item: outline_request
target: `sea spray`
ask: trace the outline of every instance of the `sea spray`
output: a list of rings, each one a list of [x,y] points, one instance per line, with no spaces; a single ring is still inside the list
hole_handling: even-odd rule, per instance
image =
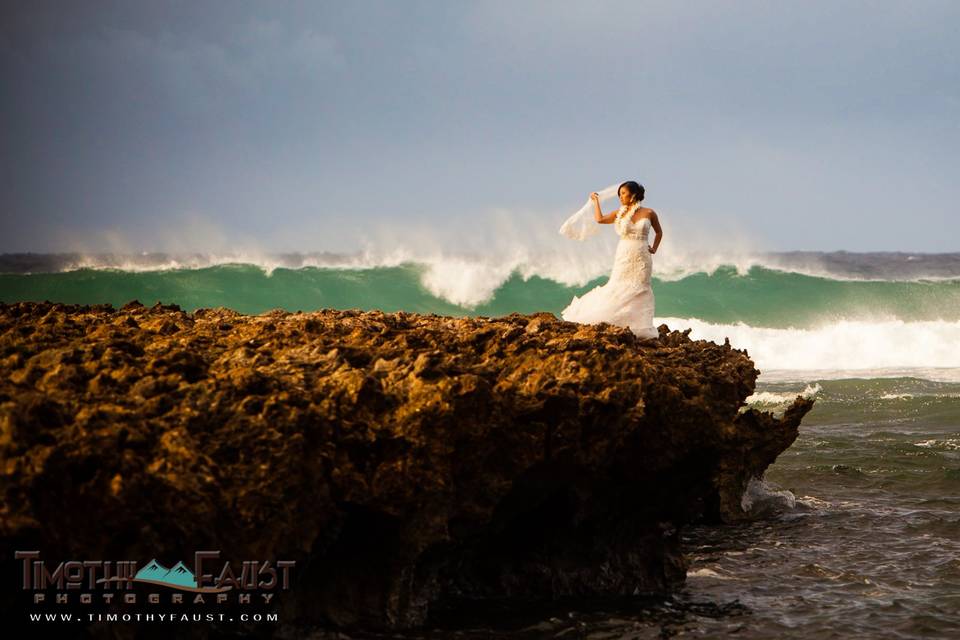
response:
[[[392,253],[247,255],[209,254],[42,255],[7,254],[0,256],[0,301],[45,300],[74,303],[111,303],[118,307],[129,301],[177,303],[186,310],[223,306],[245,313],[260,313],[277,308],[291,311],[330,308],[489,316],[546,311],[557,314],[572,298],[605,281],[609,258],[602,250],[535,252],[519,242],[494,247],[506,252],[496,260],[492,250],[457,255],[440,249],[414,251],[400,242]],[[681,267],[691,273],[678,279],[668,279],[666,258],[657,258],[654,282],[657,304],[655,324],[691,329],[691,336],[747,349],[767,380],[788,379],[786,372],[800,372],[795,379],[828,379],[846,376],[901,377],[921,368],[926,379],[960,379],[960,255],[906,256],[899,254],[772,254],[743,258],[754,266],[697,264],[690,253]],[[809,268],[815,264],[838,275],[831,277],[805,275],[786,267]],[[419,255],[433,255],[427,262],[410,261]]]

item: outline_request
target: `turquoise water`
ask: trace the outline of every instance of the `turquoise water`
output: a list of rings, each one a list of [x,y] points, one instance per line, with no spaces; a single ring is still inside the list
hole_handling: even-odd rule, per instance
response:
[[[74,303],[110,303],[118,307],[135,298],[148,305],[158,301],[178,304],[186,310],[222,306],[252,315],[276,308],[307,311],[328,307],[411,311],[452,315],[496,315],[549,311],[558,315],[571,299],[606,281],[605,275],[577,288],[535,275],[525,279],[515,271],[494,290],[490,299],[471,307],[458,305],[432,292],[423,284],[424,266],[412,263],[399,266],[358,269],[321,268],[275,269],[269,274],[256,265],[232,264],[203,268],[136,272],[108,269],[82,269],[58,273],[0,274],[0,301],[44,300]],[[754,267],[742,276],[732,267],[723,267],[710,274],[694,273],[678,280],[653,280],[658,317],[695,318],[719,324],[742,322],[752,326],[777,328],[817,326],[826,319],[893,318],[909,321],[960,320],[960,280],[880,281],[833,279]]]

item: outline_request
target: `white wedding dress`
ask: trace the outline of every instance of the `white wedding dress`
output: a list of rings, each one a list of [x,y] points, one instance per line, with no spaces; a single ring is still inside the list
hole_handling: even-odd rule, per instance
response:
[[[617,246],[612,270],[608,281],[590,290],[581,297],[576,296],[561,313],[562,319],[585,324],[604,322],[629,328],[640,338],[655,338],[659,335],[657,329],[652,325],[655,302],[651,284],[652,257],[649,251],[648,236],[651,224],[647,217],[634,222],[630,219],[636,214],[639,203],[629,210],[622,206],[618,212],[614,224],[615,229],[620,238]]]

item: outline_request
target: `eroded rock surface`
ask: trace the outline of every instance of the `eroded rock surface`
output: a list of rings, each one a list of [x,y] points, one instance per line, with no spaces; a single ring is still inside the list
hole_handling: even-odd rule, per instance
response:
[[[678,527],[695,519],[736,520],[744,487],[792,443],[811,401],[800,399],[781,417],[740,409],[759,375],[746,353],[661,328],[660,340],[638,341],[627,328],[567,323],[548,313],[487,318],[331,310],[246,316],[223,308],[184,313],[174,305],[148,308],[134,302],[121,308],[38,303],[0,305],[0,541],[5,576],[17,575],[13,549],[42,549],[47,557],[186,558],[197,549],[220,549],[226,558],[295,558],[294,588],[278,602],[287,622],[399,629],[423,624],[431,610],[485,597],[547,598],[565,595],[651,593],[676,587],[685,577]]]

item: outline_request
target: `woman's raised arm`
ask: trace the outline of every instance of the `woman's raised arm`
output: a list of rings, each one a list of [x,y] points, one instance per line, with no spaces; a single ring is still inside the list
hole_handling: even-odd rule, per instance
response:
[[[593,200],[595,207],[595,211],[594,216],[596,221],[600,224],[608,224],[614,222],[616,217],[617,211],[611,213],[606,215],[603,214],[599,201],[599,194],[595,192],[589,197]]]

